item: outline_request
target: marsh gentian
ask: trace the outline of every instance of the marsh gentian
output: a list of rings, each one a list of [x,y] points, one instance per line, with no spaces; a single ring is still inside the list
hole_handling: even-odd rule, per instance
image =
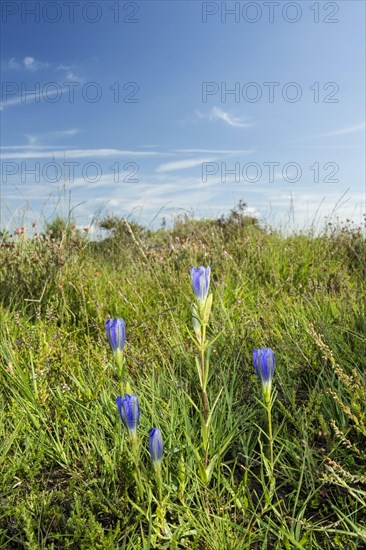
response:
[[[149,444],[150,452],[154,465],[160,464],[162,457],[164,447],[161,432],[158,428],[153,428],[149,430]]]
[[[107,338],[114,355],[115,360],[118,368],[118,372],[119,376],[124,377],[124,366],[123,350],[125,343],[126,336],[125,331],[125,324],[123,318],[117,318],[113,319],[110,319],[105,322],[105,326]]]
[[[123,318],[116,318],[114,319],[110,319],[105,322],[106,335],[111,348],[114,353],[118,351],[122,352],[125,344],[125,324]]]
[[[193,291],[200,305],[203,305],[205,302],[209,291],[210,281],[210,274],[211,270],[209,266],[205,268],[206,267],[201,266],[197,268],[193,266],[190,269],[190,273]]]
[[[116,402],[120,416],[124,424],[128,430],[131,436],[135,438],[140,417],[140,408],[138,400],[136,394],[124,394],[123,396],[119,396],[116,398]]]
[[[257,374],[260,378],[262,383],[263,392],[267,401],[270,397],[272,383],[272,380],[275,368],[275,358],[273,350],[269,348],[262,348],[258,349],[253,349],[253,363]]]

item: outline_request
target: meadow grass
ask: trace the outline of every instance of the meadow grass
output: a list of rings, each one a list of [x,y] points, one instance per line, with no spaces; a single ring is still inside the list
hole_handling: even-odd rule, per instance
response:
[[[1,335],[0,383],[0,468],[1,475],[0,548],[165,549],[239,550],[244,549],[361,549],[366,547],[366,325],[365,240],[359,228],[330,226],[321,234],[306,233],[287,236],[259,226],[256,221],[235,210],[228,218],[219,220],[178,220],[173,229],[149,231],[123,220],[109,220],[110,237],[98,242],[88,241],[72,230],[35,238],[18,237],[0,247]],[[210,339],[217,337],[210,349],[210,377],[207,388],[209,408],[221,393],[211,419],[210,455],[218,455],[209,484],[202,481],[193,448],[200,449],[201,427],[198,411],[201,397],[196,367],[191,321],[192,291],[188,269],[193,265],[210,265],[213,306],[207,333]],[[131,387],[138,396],[141,409],[140,427],[142,499],[138,495],[129,438],[119,416],[114,399],[124,391],[105,336],[104,321],[114,317],[124,317],[128,337],[124,352]],[[270,346],[276,355],[272,417],[273,429],[275,486],[269,484],[266,421],[260,384],[252,365],[252,349]],[[162,499],[158,498],[154,471],[149,457],[147,431],[158,426],[163,434]]]

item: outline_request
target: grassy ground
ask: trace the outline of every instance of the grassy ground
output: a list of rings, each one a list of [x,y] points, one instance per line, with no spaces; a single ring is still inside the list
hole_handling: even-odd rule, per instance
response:
[[[0,366],[0,490],[0,548],[169,549],[235,550],[246,549],[366,549],[366,324],[365,241],[358,229],[329,227],[322,235],[305,234],[285,237],[261,227],[238,211],[225,220],[177,222],[173,230],[146,231],[137,226],[110,221],[111,237],[99,243],[88,242],[72,231],[41,238],[18,237],[0,249],[0,275],[2,334]],[[200,392],[195,360],[197,352],[190,336],[192,292],[189,276],[190,265],[211,265],[213,304],[208,337],[218,337],[211,347],[211,368],[208,389],[209,409],[221,390],[212,418],[210,456],[218,455],[209,484],[202,483],[193,446],[200,453]],[[144,496],[138,499],[129,440],[114,401],[123,389],[105,337],[104,322],[109,317],[124,317],[127,329],[127,343],[124,350],[129,380],[140,401],[141,476]],[[266,415],[261,403],[261,388],[252,365],[252,348],[271,347],[277,356],[274,385],[277,395],[273,407],[275,487],[270,488],[266,467]],[[154,473],[149,457],[147,431],[154,426],[161,428],[164,440],[162,501],[158,498]]]

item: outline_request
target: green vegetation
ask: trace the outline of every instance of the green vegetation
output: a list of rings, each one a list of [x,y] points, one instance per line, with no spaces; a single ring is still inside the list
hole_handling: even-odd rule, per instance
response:
[[[1,337],[0,385],[0,547],[8,549],[184,549],[215,550],[268,549],[361,549],[366,547],[366,279],[366,244],[360,228],[329,226],[323,234],[284,235],[259,226],[255,219],[247,217],[241,205],[224,219],[195,221],[182,219],[171,229],[152,231],[114,218],[102,222],[111,236],[95,243],[58,218],[43,236],[28,238],[25,234],[5,239],[0,248]],[[202,481],[191,444],[201,444],[200,419],[194,404],[200,403],[201,393],[195,362],[196,349],[192,337],[192,295],[189,266],[211,265],[212,311],[207,331],[209,341],[217,337],[211,348],[207,397],[210,407],[221,392],[212,416],[209,446],[210,456],[218,455],[209,484]],[[124,317],[128,339],[123,352],[131,386],[138,397],[142,413],[137,434],[142,442],[140,471],[143,497],[139,499],[130,440],[118,414],[115,399],[123,390],[105,335],[104,322],[111,317]],[[270,487],[266,459],[266,412],[261,403],[262,389],[252,363],[252,349],[262,347],[274,349],[276,357],[272,414],[275,487]],[[158,503],[155,474],[148,451],[148,429],[159,427],[165,441],[162,465],[162,502]]]

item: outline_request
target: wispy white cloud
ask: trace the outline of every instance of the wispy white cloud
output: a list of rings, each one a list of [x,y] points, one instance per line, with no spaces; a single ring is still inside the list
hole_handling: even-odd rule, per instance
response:
[[[24,134],[28,140],[28,148],[31,149],[37,146],[44,147],[41,142],[45,141],[49,142],[53,140],[53,139],[57,139],[65,137],[74,136],[80,133],[79,129],[73,128],[65,130],[56,130],[45,132],[38,134]]]
[[[77,82],[81,83],[84,82],[84,79],[75,74],[73,71],[68,71],[66,74],[65,79],[66,77],[66,81],[73,82]]]
[[[9,59],[8,64],[8,68],[14,70],[21,68],[20,62],[19,64],[16,59],[16,58],[12,57],[14,58]]]
[[[47,136],[51,135],[54,137],[72,136],[76,135],[80,133],[80,130],[76,128],[72,128],[70,129],[57,131],[47,132]]]
[[[313,137],[328,137],[342,135],[353,133],[361,131],[365,129],[365,122],[364,122],[350,126],[339,128],[335,130],[319,134]]]
[[[31,104],[34,102],[38,102],[43,98],[43,94],[41,90],[37,90],[33,92],[27,92],[27,94],[20,95],[11,99],[0,102],[0,111],[5,110],[6,108],[22,104]],[[69,91],[68,87],[61,87],[56,88],[47,92],[47,98],[53,97],[63,93]]]
[[[154,193],[158,189],[162,189],[161,193],[166,195],[178,191],[181,187],[180,180],[178,183],[174,178],[170,178],[168,182],[164,176],[165,175],[152,175],[145,177],[143,181],[139,181],[138,188],[138,193],[142,193],[147,197]],[[108,193],[109,198],[116,196],[118,199],[120,196],[118,189],[116,190],[115,173],[105,173],[98,181],[92,182],[86,182],[84,177],[77,177],[72,181],[73,188],[84,187],[87,185],[88,189],[106,189],[105,193]],[[134,193],[133,189],[129,186],[129,195]],[[136,178],[139,178],[139,173],[136,173]],[[104,193],[103,197],[104,201],[106,197]],[[124,183],[128,183],[127,179]]]
[[[353,150],[358,146],[346,145],[334,145],[336,144],[328,145],[321,145],[317,144],[316,146],[317,150]],[[310,146],[308,145],[304,146],[301,147],[304,149],[312,149],[315,147],[312,145]],[[360,147],[362,146],[360,143]]]
[[[308,136],[291,141],[290,143],[296,143],[326,137],[334,137],[338,136],[351,134],[359,132],[365,130],[365,122],[361,122],[363,123],[359,123],[352,125],[346,126],[333,130]]]
[[[98,211],[114,210],[120,216],[129,216],[146,225],[150,220],[173,217],[183,211],[196,216],[218,216],[229,211],[242,196],[245,189],[245,197],[250,206],[247,212],[262,217],[270,223],[281,223],[283,216],[283,229],[290,232],[295,225],[289,224],[290,214],[298,228],[306,227],[318,220],[321,224],[325,216],[348,218],[361,222],[365,204],[362,190],[345,196],[339,188],[326,190],[318,186],[300,187],[278,182],[276,186],[267,185],[262,186],[247,184],[243,188],[243,181],[236,182],[233,175],[224,183],[218,174],[204,183],[199,176],[185,175],[179,172],[167,173],[136,175],[140,180],[138,184],[125,182],[122,194],[120,185],[115,185],[114,173],[104,173],[101,179],[92,183],[80,177],[76,178],[70,187],[74,204],[84,203],[77,208],[78,223],[87,225],[87,221]],[[4,194],[9,202],[9,208],[14,212],[20,200],[24,201],[24,205],[31,206],[35,213],[41,210],[40,206],[49,196],[50,216],[54,211],[53,196],[56,201],[59,191],[48,183],[35,185],[31,178],[18,189],[19,177],[15,176],[5,184]],[[275,173],[275,179],[281,179],[281,173]]]
[[[98,149],[85,149],[53,150],[49,151],[43,150],[29,150],[10,153],[6,152],[1,155],[3,159],[27,159],[36,158],[43,159],[59,157],[72,158],[108,157],[117,157],[126,156],[130,158],[135,157],[166,156],[166,153],[162,153],[154,151],[136,151],[105,148]]]
[[[212,149],[175,149],[174,152],[181,153],[200,153],[230,155],[251,154],[255,152],[254,150],[234,150]]]
[[[60,64],[56,67],[52,67],[50,63],[37,60],[33,57],[27,56],[20,62],[14,57],[8,61],[8,68],[13,70],[18,69],[23,69],[29,72],[36,72],[42,69],[51,68],[57,72],[64,72],[65,74],[60,74],[59,80],[62,80],[55,89],[47,90],[47,100],[51,97],[64,94],[64,92],[69,91],[69,87],[65,86],[66,82],[77,82],[81,84],[86,80],[77,74],[76,74],[73,67],[68,65]],[[40,89],[8,99],[0,101],[0,111],[4,110],[5,108],[22,104],[30,104],[34,102],[39,102],[44,99],[43,94]]]
[[[33,143],[34,144],[20,145],[2,146],[1,145],[0,150],[15,150],[17,151],[38,149],[42,150],[53,149],[57,148],[60,149],[65,149],[65,145],[41,145]]]
[[[29,145],[33,146],[37,144],[38,138],[36,135],[25,134],[26,139],[27,138]]]
[[[55,71],[70,71],[72,67],[68,65],[60,64],[55,68]]]
[[[210,162],[214,160],[212,157],[210,158],[202,158],[188,159],[180,160],[162,164],[155,170],[159,173],[171,171],[182,170],[195,167],[205,162]]]
[[[26,69],[33,72],[36,71],[49,67],[49,63],[43,62],[37,60],[33,57],[28,56],[23,59],[23,64]]]
[[[245,155],[255,152],[251,150],[224,150],[216,149],[218,150],[210,149],[174,149],[174,153],[181,153],[200,154],[205,153],[211,157],[200,157],[177,160],[162,164],[156,168],[156,172],[159,173],[182,170],[193,168],[207,162],[212,162],[216,160],[218,155],[230,156],[233,155]]]
[[[198,118],[203,119],[207,119],[211,121],[219,120],[223,121],[230,126],[244,128],[248,127],[252,127],[254,124],[245,119],[241,117],[234,116],[218,107],[214,106],[209,113],[204,113],[200,112],[202,111],[196,110],[196,114]]]
[[[132,215],[133,219],[140,215],[142,223],[146,224],[147,217],[159,221],[164,217],[170,219],[184,212],[193,217],[208,216],[218,217],[230,210],[235,201],[229,193],[222,197],[222,180],[217,179],[209,185],[203,184],[200,178],[195,177],[169,176],[168,181],[162,181],[158,178],[166,175],[160,174],[152,179],[148,178],[136,185],[127,187],[126,192],[122,195],[114,184],[110,186],[110,193],[106,194],[107,190],[103,191],[105,199],[101,196],[90,199],[97,205],[103,204],[104,208],[117,210],[120,215]],[[257,215],[258,211],[254,205],[247,209],[247,213]],[[210,201],[207,194],[208,187],[210,187],[209,193]],[[187,204],[187,196],[189,196],[189,204]]]
[[[248,122],[244,119],[237,117],[235,117],[226,112],[219,108],[215,107],[214,107],[212,111],[212,115],[211,115],[213,119],[218,119],[222,120],[231,126],[244,128],[245,127],[249,127],[253,125],[253,124]]]
[[[33,72],[50,67],[49,63],[37,60],[31,56],[25,56],[20,62],[13,56],[8,62],[8,68],[12,70],[26,69],[27,70]]]
[[[58,71],[65,72],[65,76],[64,77],[66,81],[84,83],[85,79],[81,77],[74,72],[75,68],[75,67],[67,65],[61,64],[55,68],[55,71],[60,72]]]

